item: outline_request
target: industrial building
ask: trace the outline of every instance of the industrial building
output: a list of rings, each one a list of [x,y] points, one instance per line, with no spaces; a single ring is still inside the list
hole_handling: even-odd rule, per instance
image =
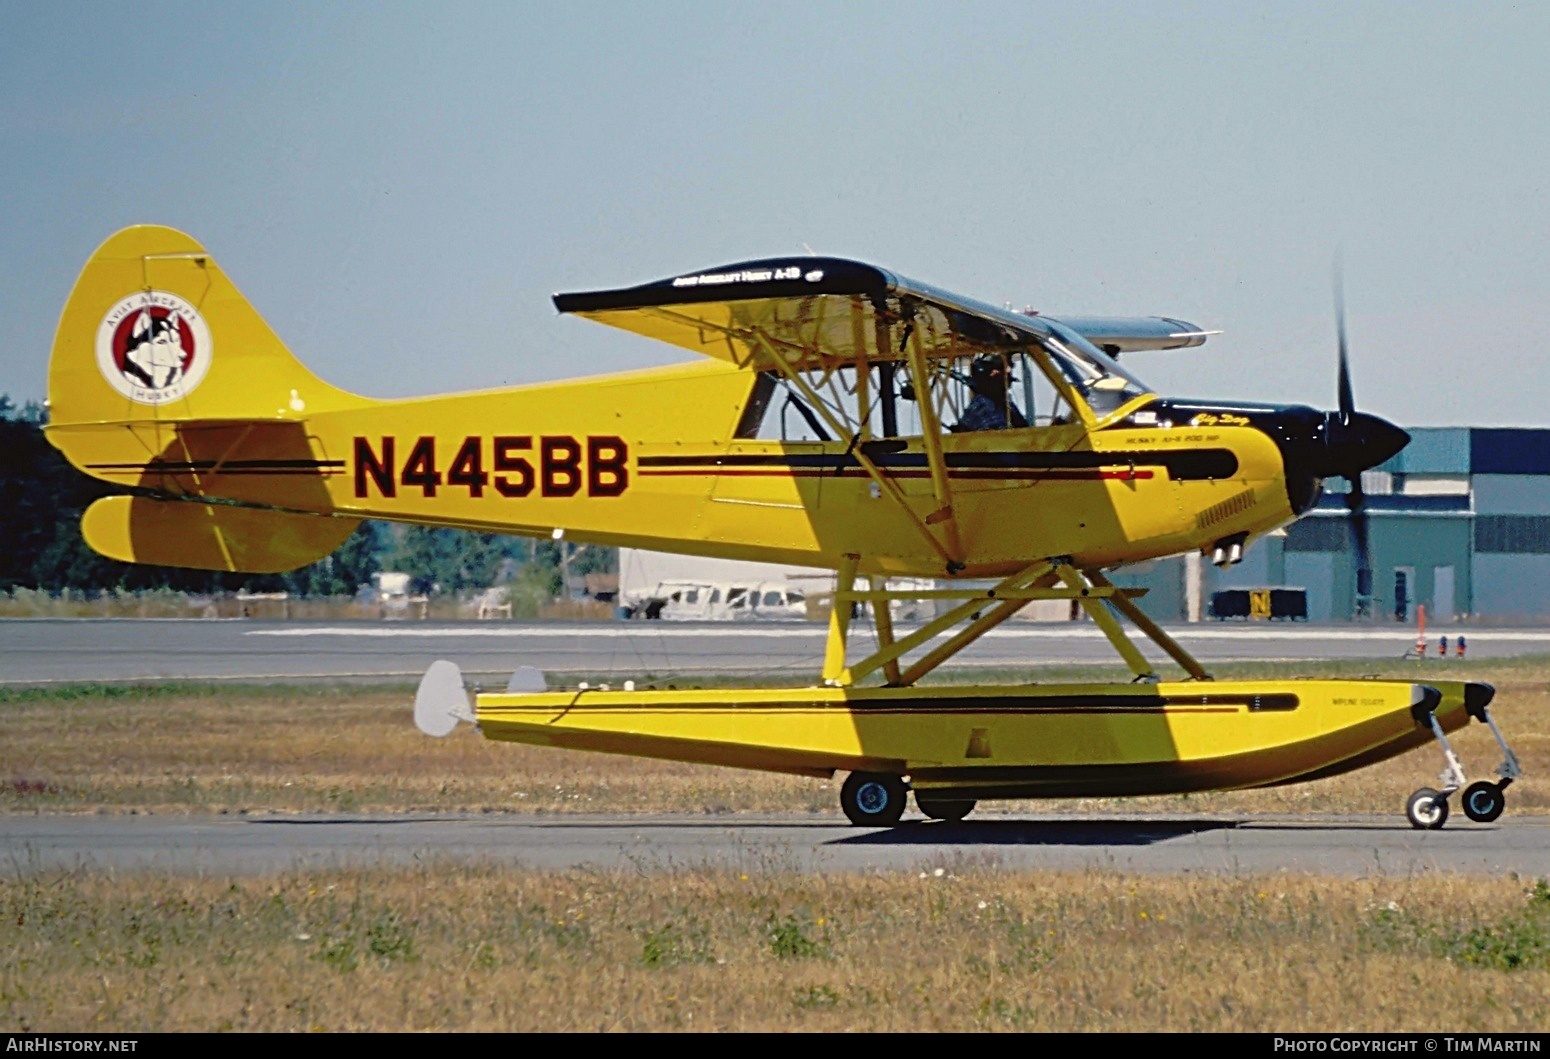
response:
[[[1424,604],[1429,622],[1530,620],[1550,615],[1550,429],[1460,428],[1414,428],[1411,443],[1397,456],[1362,476],[1369,518],[1373,591],[1371,618],[1378,621],[1414,621],[1417,608]],[[1355,560],[1342,482],[1327,482],[1325,494],[1312,511],[1283,530],[1254,542],[1238,565],[1221,571],[1189,555],[1116,572],[1115,583],[1150,589],[1138,604],[1156,619],[1167,621],[1210,619],[1213,594],[1226,589],[1288,587],[1304,589],[1308,621],[1350,620],[1357,612]]]

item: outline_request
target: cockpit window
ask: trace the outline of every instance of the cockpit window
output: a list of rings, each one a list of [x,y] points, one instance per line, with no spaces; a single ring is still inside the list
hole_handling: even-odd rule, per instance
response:
[[[1043,343],[1051,358],[1074,388],[1081,393],[1095,414],[1102,417],[1132,399],[1150,392],[1149,388],[1114,359],[1096,347],[1081,335],[1056,321],[1045,319],[1046,323],[1056,335]]]

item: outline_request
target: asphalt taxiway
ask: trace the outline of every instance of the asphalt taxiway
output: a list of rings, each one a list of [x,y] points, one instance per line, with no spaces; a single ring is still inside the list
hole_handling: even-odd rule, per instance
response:
[[[252,680],[370,679],[412,682],[436,659],[452,659],[473,679],[502,679],[518,666],[601,679],[730,673],[757,674],[774,681],[809,682],[822,665],[825,628],[815,623],[543,622],[275,622],[251,620],[62,620],[0,619],[0,685],[169,679]],[[1414,628],[1395,624],[1367,626],[1213,622],[1169,627],[1169,632],[1204,663],[1259,660],[1399,660],[1415,643]],[[1091,623],[1010,623],[993,630],[954,659],[953,666],[1008,668],[1056,663],[1118,663],[1111,646]],[[1439,635],[1467,636],[1470,659],[1550,653],[1550,628],[1483,628],[1455,626],[1433,630],[1429,642],[1434,653]],[[872,642],[866,626],[852,630],[853,651],[865,651]],[[1142,650],[1160,663],[1167,660],[1147,642]],[[1447,660],[1432,659],[1440,668],[1457,660],[1451,652]]]
[[[1088,870],[1229,876],[1287,873],[1359,877],[1445,873],[1550,877],[1550,818],[1508,815],[1492,826],[1462,822],[1436,831],[1416,831],[1399,814],[1365,817],[1061,816],[998,811],[960,823],[910,822],[888,830],[852,828],[836,817],[519,815],[429,816],[0,816],[0,842],[6,871],[15,874],[70,870],[217,875],[261,875],[294,870],[396,868],[437,863],[473,863],[542,870],[595,869],[654,873],[703,868],[767,872],[796,871],[953,873],[960,871]]]

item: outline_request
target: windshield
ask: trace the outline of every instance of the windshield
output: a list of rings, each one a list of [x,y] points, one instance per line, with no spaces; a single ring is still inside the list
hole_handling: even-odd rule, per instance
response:
[[[1078,333],[1055,320],[1043,319],[1055,336],[1044,340],[1043,345],[1072,386],[1080,392],[1095,414],[1102,418],[1128,401],[1151,392],[1149,387]]]

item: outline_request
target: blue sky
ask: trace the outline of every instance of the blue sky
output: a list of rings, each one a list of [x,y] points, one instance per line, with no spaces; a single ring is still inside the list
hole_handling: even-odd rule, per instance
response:
[[[199,238],[298,355],[329,381],[376,397],[530,382],[683,360],[680,351],[554,313],[551,292],[627,285],[736,260],[801,252],[856,257],[973,297],[1052,312],[1171,314],[1226,332],[1198,350],[1133,355],[1129,366],[1165,393],[1334,404],[1333,260],[1343,256],[1358,405],[1410,425],[1546,425],[1550,380],[1540,348],[1549,272],[1550,5],[1391,3],[1111,3],[191,4],[14,2],[0,44],[0,310],[9,324],[0,362],[0,393],[41,398],[52,331],[75,274],[98,243],[130,222],[168,223]]]

